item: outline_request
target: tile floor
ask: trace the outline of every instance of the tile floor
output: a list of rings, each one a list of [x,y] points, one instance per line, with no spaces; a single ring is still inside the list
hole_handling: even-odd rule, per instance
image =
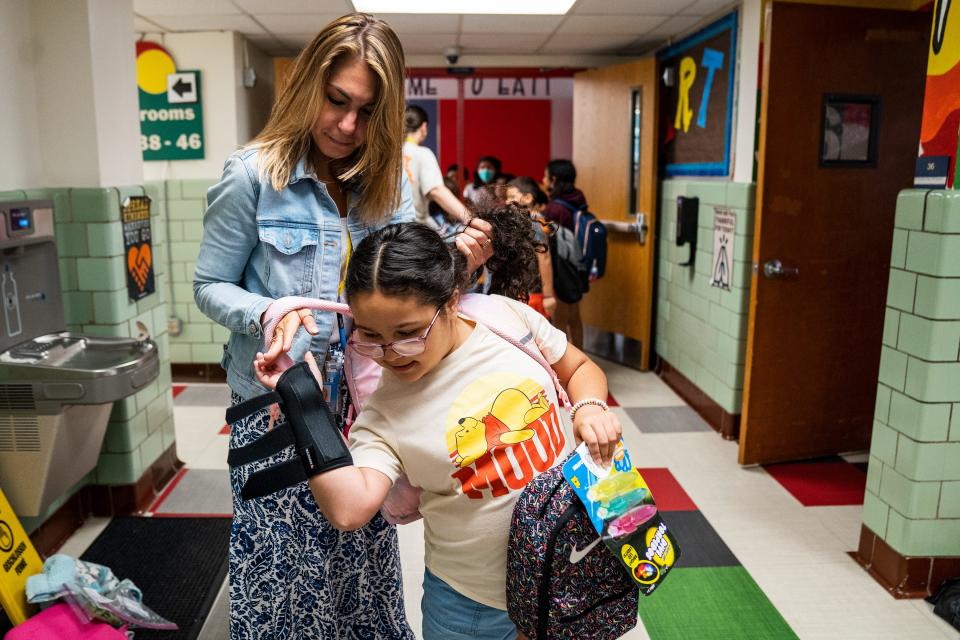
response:
[[[894,600],[846,554],[857,546],[861,520],[861,505],[805,506],[762,467],[743,468],[736,464],[737,444],[722,439],[705,425],[658,377],[602,361],[631,452],[661,503],[668,525],[671,517],[689,565],[682,560],[660,590],[641,602],[641,624],[625,637],[634,640],[756,638],[941,640],[959,635],[931,612],[931,606],[921,600]],[[224,384],[192,384],[174,389],[178,455],[187,464],[172,486],[150,509],[157,516],[174,516],[178,513],[230,513],[230,498],[226,467],[228,433],[222,417],[230,397]],[[423,524],[416,523],[399,527],[407,606],[412,626],[419,631]],[[225,592],[222,588],[200,639],[227,638]],[[68,541],[63,552],[79,555],[108,523],[105,519],[92,519]],[[847,458],[851,464],[864,461],[863,454]]]

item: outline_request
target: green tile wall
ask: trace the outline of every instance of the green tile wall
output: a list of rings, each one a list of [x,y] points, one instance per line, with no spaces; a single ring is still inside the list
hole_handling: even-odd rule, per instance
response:
[[[134,395],[115,403],[97,467],[88,477],[50,507],[47,513],[31,520],[31,527],[37,526],[72,494],[86,484],[128,484],[136,482],[144,472],[175,440],[170,369],[170,348],[167,333],[167,243],[165,229],[161,226],[156,190],[148,186],[112,188],[59,188],[0,193],[1,200],[28,198],[53,200],[65,318],[68,330],[102,336],[136,337],[144,326],[158,345],[161,365],[158,379]],[[154,255],[155,293],[132,303],[127,295],[124,267],[124,253],[120,217],[121,201],[129,195],[147,195],[154,199],[151,211],[152,241]]]
[[[960,191],[910,189],[902,192],[898,197],[878,391],[863,519],[865,524],[904,556],[960,556]]]
[[[755,184],[716,180],[666,180],[661,183],[661,193],[656,340],[656,352],[728,412],[734,414],[741,412],[753,240]],[[736,216],[736,230],[732,287],[729,292],[710,285],[713,239],[714,209],[717,205],[730,208]],[[676,227],[676,200],[678,196],[700,197],[697,255],[694,268],[678,266],[689,258],[689,246],[676,247],[674,240]]]
[[[196,363],[219,364],[229,332],[202,314],[196,306],[193,297],[193,276],[202,236],[202,219],[206,206],[206,192],[218,179],[172,180],[150,183],[150,187],[159,194],[162,223],[167,233],[170,251],[167,260],[170,316],[179,320],[179,332],[170,334],[171,362],[176,363]]]

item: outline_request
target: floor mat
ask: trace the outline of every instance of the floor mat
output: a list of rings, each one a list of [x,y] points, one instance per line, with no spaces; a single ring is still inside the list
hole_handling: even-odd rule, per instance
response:
[[[183,469],[168,490],[161,495],[150,510],[157,515],[215,515],[230,517],[232,513],[232,494],[228,470],[204,469]]]
[[[178,624],[180,628],[178,632],[136,630],[136,640],[193,640],[197,638],[226,575],[231,520],[219,518],[149,518],[126,517],[114,518],[80,558],[110,567],[120,579],[130,578],[142,591],[145,604],[162,616]]]
[[[863,504],[866,482],[866,474],[864,470],[838,457],[830,457],[809,461],[764,465],[765,470],[804,506],[838,506]]]
[[[681,552],[681,557],[676,566],[685,568],[700,567],[740,566],[740,562],[700,511],[661,511],[661,516],[676,539]]]
[[[797,636],[743,567],[710,567],[706,568],[676,568],[670,572],[661,586],[648,597],[641,596],[639,612],[651,640],[741,640],[796,640]]]
[[[696,505],[667,468],[637,468],[651,490],[658,509],[662,511],[682,511],[697,510]]]
[[[624,409],[630,418],[643,433],[674,433],[704,431],[712,431],[709,425],[694,411],[688,407],[633,407]]]

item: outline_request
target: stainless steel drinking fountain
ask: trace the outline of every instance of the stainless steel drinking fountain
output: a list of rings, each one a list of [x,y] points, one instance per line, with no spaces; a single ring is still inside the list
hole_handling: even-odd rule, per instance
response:
[[[149,339],[91,337],[66,331],[54,230],[53,203],[48,201],[0,202],[0,292],[4,314],[0,324],[0,485],[16,512],[23,516],[38,516],[96,466],[114,401],[137,393],[159,375],[159,360],[156,343]]]

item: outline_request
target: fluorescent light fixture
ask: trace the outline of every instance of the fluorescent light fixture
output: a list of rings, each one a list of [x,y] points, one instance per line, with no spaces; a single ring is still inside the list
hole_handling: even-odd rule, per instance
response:
[[[352,0],[356,11],[377,14],[383,13],[406,14],[478,14],[565,15],[576,0],[399,0]]]

